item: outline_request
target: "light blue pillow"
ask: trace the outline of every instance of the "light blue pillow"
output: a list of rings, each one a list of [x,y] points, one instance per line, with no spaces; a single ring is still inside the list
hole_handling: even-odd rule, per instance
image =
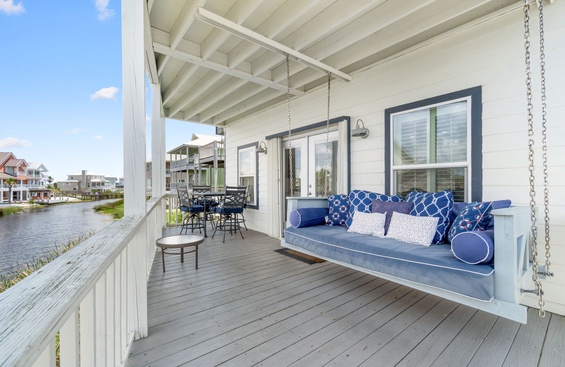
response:
[[[398,202],[402,201],[402,197],[395,195],[388,195],[376,193],[364,190],[354,190],[349,193],[349,216],[346,221],[347,229],[351,226],[353,214],[357,211],[365,213],[371,213],[373,200]]]
[[[290,225],[295,228],[299,228],[318,225],[322,225],[326,223],[326,218],[328,214],[328,208],[298,208],[291,211],[289,218]]]
[[[469,264],[485,264],[489,263],[493,260],[494,252],[494,230],[486,230],[484,231],[477,231],[463,232],[456,235],[451,242],[451,251],[457,259]]]
[[[328,220],[328,225],[333,226],[346,226],[346,222],[349,217],[349,198],[347,194],[333,194],[328,196],[328,205],[329,209]]]
[[[445,243],[444,242],[450,223],[450,217],[454,203],[453,195],[450,189],[444,191],[432,193],[411,191],[407,196],[406,201],[414,202],[414,206],[411,211],[410,215],[421,216],[431,216],[439,218],[437,229],[432,243],[437,244]]]

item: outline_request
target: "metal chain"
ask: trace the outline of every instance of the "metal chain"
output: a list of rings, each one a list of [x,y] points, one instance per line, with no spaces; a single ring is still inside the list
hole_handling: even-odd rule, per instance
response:
[[[534,154],[534,146],[533,105],[532,101],[531,68],[530,37],[530,29],[529,25],[530,21],[528,0],[524,0],[524,27],[525,49],[526,77],[527,102],[528,122],[528,133],[529,139],[528,143],[529,151],[529,172],[530,194],[531,221],[532,251],[532,280],[535,284],[539,307],[539,315],[545,318],[545,311],[544,309],[545,303],[543,299],[543,291],[541,283],[539,279],[538,270],[537,232],[536,204],[535,195]]]
[[[331,93],[330,89],[331,87],[331,72],[328,72],[327,93],[327,112],[326,135],[326,141],[325,164],[325,170],[326,168],[325,177],[324,196],[326,197],[328,196],[329,188],[330,171],[329,162],[329,136],[330,114],[330,105],[331,99],[330,101]]]
[[[539,4],[540,49],[540,63],[541,85],[541,105],[542,127],[542,155],[543,167],[544,189],[544,210],[545,232],[545,272],[547,276],[551,276],[550,267],[551,263],[550,258],[550,236],[549,213],[549,191],[548,174],[547,151],[547,115],[545,68],[544,26],[543,11],[544,9],[543,0]]]
[[[294,196],[294,173],[293,154],[292,147],[291,124],[291,117],[290,94],[290,77],[289,54],[287,54],[286,57],[287,81],[287,95],[288,117],[288,128],[289,150],[289,173],[290,177],[289,181],[290,189],[290,197]]]

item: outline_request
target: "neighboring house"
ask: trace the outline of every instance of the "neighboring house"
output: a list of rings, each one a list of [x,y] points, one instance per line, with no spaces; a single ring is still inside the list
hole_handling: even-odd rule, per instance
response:
[[[193,134],[190,141],[167,152],[170,158],[171,186],[175,187],[177,184],[192,185],[196,184],[207,185],[218,187],[222,187],[224,183],[224,158],[223,140],[222,136],[216,135]]]
[[[165,179],[166,189],[167,191],[170,190],[171,178],[171,168],[170,170],[171,162],[171,157],[168,153],[166,156],[166,163],[165,161],[166,169]],[[152,178],[153,177],[152,170],[152,162],[147,160],[146,165],[146,190],[150,190],[152,186]],[[122,186],[123,188],[123,184],[122,182]]]
[[[110,180],[107,180],[105,175],[93,173],[86,170],[81,171],[81,173],[69,174],[67,180],[58,181],[58,187],[65,193],[95,192],[107,190],[115,190],[118,179],[112,176]]]
[[[12,188],[12,202],[17,202],[26,201],[33,198],[34,199],[45,200],[49,199],[51,192],[47,187],[47,179],[46,172],[48,172],[47,168],[42,163],[29,163],[24,159],[18,159],[12,152],[0,152],[0,202],[9,202],[9,189],[4,180],[11,178],[16,179],[16,183]]]

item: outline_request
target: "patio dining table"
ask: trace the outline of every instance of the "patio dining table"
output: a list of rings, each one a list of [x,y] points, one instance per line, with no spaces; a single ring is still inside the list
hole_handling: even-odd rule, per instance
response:
[[[207,237],[207,221],[208,213],[207,209],[210,206],[206,204],[213,202],[213,198],[218,198],[217,202],[220,202],[219,198],[224,195],[225,195],[225,192],[221,191],[210,191],[212,192],[199,193],[199,195],[204,197],[205,202],[203,214],[204,228],[204,237]]]

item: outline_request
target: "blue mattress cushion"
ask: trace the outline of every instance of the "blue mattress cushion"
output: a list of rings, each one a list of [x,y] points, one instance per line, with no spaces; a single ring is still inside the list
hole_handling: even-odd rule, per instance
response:
[[[408,194],[405,201],[409,201],[415,203],[410,214],[418,216],[433,216],[439,218],[438,226],[432,243],[437,244],[444,243],[449,226],[451,213],[453,209],[454,201],[452,192],[449,190],[431,193],[413,191]]]
[[[349,216],[346,222],[347,229],[351,226],[353,213],[356,211],[367,213],[371,213],[373,200],[388,201],[394,202],[398,202],[402,201],[402,197],[395,195],[388,195],[376,193],[364,190],[352,190],[349,194]]]
[[[298,208],[291,211],[289,215],[289,221],[291,226],[297,228],[305,227],[324,224],[326,223],[326,218],[328,214],[328,208]]]
[[[433,245],[429,247],[411,245],[391,238],[382,238],[347,232],[346,228],[327,226],[314,226],[305,228],[286,228],[285,233],[285,242],[304,249],[319,256],[402,279],[446,290],[458,294],[484,301],[492,301],[494,294],[494,268],[493,264],[475,265],[468,264],[454,258],[449,245]]]
[[[328,196],[328,205],[329,209],[328,220],[328,225],[333,226],[346,226],[346,222],[349,216],[349,198],[347,194],[333,194]]]
[[[489,263],[493,260],[494,250],[494,230],[486,230],[484,231],[477,231],[461,232],[454,237],[451,244],[451,251],[457,259],[469,264],[484,264]]]

